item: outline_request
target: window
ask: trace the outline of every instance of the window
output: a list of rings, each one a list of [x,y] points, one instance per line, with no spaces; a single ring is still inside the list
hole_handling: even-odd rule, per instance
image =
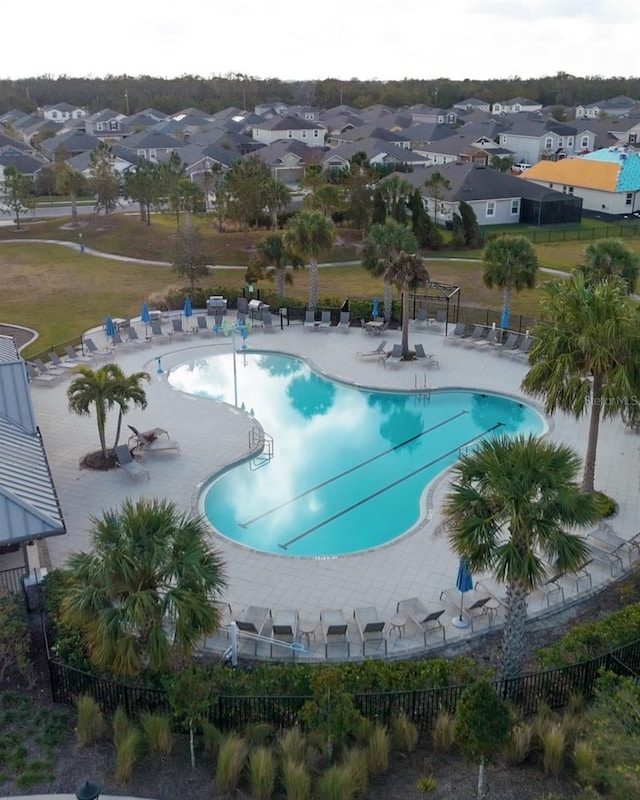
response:
[[[631,206],[633,201],[633,193],[626,193],[625,200],[625,205],[627,206]]]
[[[630,133],[628,137],[628,142],[629,144],[633,144],[637,143],[637,133]]]
[[[574,141],[573,137],[568,137],[567,142],[567,147],[573,147],[574,143]]]
[[[51,112],[51,116],[53,119],[57,118],[58,114],[57,111],[53,111]]]
[[[486,209],[485,216],[488,217],[494,217],[495,215],[495,201],[488,201],[486,205]]]
[[[293,132],[292,130],[288,130],[288,138],[291,139],[293,138]]]
[[[520,209],[520,201],[519,199],[515,199],[511,201],[511,212],[510,210],[511,215],[519,215]]]
[[[552,137],[546,137],[544,146],[546,150],[547,150],[551,149],[553,145],[553,141]]]
[[[303,129],[301,132],[302,139],[307,138],[307,130]]]
[[[309,120],[313,120],[314,116],[313,112],[306,112],[305,115],[305,119]]]
[[[589,137],[585,135],[581,137],[581,143],[580,147],[584,149],[589,147]]]
[[[103,124],[102,122],[98,122],[97,124],[96,122],[96,130],[101,131],[103,130]]]
[[[157,158],[157,153],[156,149],[150,149],[149,152],[149,158]]]
[[[319,133],[320,133],[318,129],[314,129],[313,134],[314,138],[319,138]]]
[[[559,137],[558,142],[558,147],[560,148],[564,146],[564,139],[563,137]]]
[[[118,130],[118,126],[119,124],[117,120],[111,120],[109,124],[109,129],[112,131],[116,131]]]
[[[518,104],[517,103],[514,107],[514,111],[516,112],[520,112],[521,110],[521,106]]]

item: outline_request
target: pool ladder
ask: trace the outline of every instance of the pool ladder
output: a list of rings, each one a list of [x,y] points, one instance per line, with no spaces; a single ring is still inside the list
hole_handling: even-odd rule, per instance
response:
[[[250,469],[254,471],[266,465],[272,460],[274,453],[274,447],[273,438],[268,434],[259,426],[253,426],[249,432],[249,449],[253,450],[257,448],[261,448],[260,453],[250,461]]]
[[[416,392],[414,395],[414,405],[424,405],[430,401],[431,397],[431,389],[428,383],[426,375],[420,377],[416,374],[414,374],[414,387]]]

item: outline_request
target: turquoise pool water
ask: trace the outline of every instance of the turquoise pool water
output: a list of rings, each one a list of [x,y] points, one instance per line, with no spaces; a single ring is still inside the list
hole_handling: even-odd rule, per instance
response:
[[[277,354],[237,353],[235,382],[233,354],[217,355],[185,364],[171,371],[168,381],[177,389],[214,400],[235,403],[252,413],[274,441],[274,457],[258,469],[247,461],[213,478],[202,490],[201,507],[214,528],[225,537],[258,550],[285,555],[325,557],[351,553],[382,545],[405,533],[420,519],[422,494],[431,480],[458,459],[459,452],[498,432],[540,434],[544,428],[542,417],[529,407],[499,395],[461,391],[407,394],[362,390],[316,376],[300,359]]]

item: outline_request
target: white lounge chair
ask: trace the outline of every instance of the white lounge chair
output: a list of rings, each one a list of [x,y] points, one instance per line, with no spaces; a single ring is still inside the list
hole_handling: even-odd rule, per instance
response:
[[[151,339],[141,339],[138,335],[136,329],[132,326],[128,326],[125,330],[127,337],[127,343],[134,347],[143,347],[152,345]]]
[[[119,445],[115,448],[116,462],[118,467],[124,470],[133,481],[138,477],[145,476],[150,481],[150,474],[148,469],[134,459],[127,445]]]
[[[427,308],[419,308],[417,316],[412,320],[410,322],[410,327],[417,328],[423,328],[427,326],[428,324]]]
[[[268,607],[249,606],[242,618],[236,618],[234,622],[237,628],[241,633],[250,634],[255,637],[262,635],[269,616],[270,611]],[[257,653],[258,639],[254,639],[254,653]]]
[[[303,332],[308,330],[315,331],[318,329],[318,325],[315,320],[315,312],[308,310],[305,314],[305,319],[303,325]]]
[[[467,338],[470,334],[470,330],[466,324],[460,322],[455,325],[454,330],[444,339],[445,343],[457,344],[461,341]]]
[[[347,648],[347,656],[350,657],[350,644],[348,636],[348,628],[342,610],[332,610],[331,609],[321,611],[320,616],[325,645],[325,658],[328,658],[328,648],[330,644],[346,644]]]
[[[331,326],[331,311],[325,310],[321,312],[321,319],[318,325],[318,330],[329,330]]]
[[[138,455],[151,454],[165,452],[171,452],[180,455],[180,447],[177,441],[171,439],[166,430],[160,428],[156,428],[141,432],[134,427],[129,425],[133,435],[130,440],[130,446],[134,455]]]
[[[95,358],[101,358],[105,360],[114,359],[114,354],[112,349],[99,349],[91,338],[88,337],[84,339],[84,345],[90,357]]]
[[[72,362],[77,365],[77,364],[86,363],[84,364],[90,363],[92,359],[90,357],[81,355],[70,345],[66,345],[64,348],[68,361]]]
[[[336,327],[336,331],[343,333],[348,333],[350,325],[350,315],[348,311],[340,311],[340,318],[337,326]]]
[[[288,643],[293,643],[297,637],[298,615],[297,610],[291,609],[279,609],[273,614],[272,635],[272,640],[282,641]],[[271,653],[273,656],[273,644],[271,644]],[[283,650],[280,646],[279,650]]]
[[[427,354],[424,350],[424,346],[420,343],[416,343],[414,347],[415,351],[415,359],[427,368],[432,368],[439,369],[439,362],[431,354]]]
[[[441,615],[445,612],[445,608],[430,612],[419,599],[415,597],[399,601],[397,605],[397,612],[402,611],[409,617],[424,634],[425,646],[427,642],[427,637],[429,633],[438,632],[442,632],[443,641],[446,641],[446,636],[445,629],[440,620]]]
[[[387,343],[387,341],[383,339],[378,346],[374,350],[370,351],[357,352],[355,356],[359,359],[370,358],[380,358],[385,356],[385,352],[384,349]]]
[[[25,362],[26,369],[29,382],[36,384],[52,386],[58,383],[63,377],[59,375],[53,375],[49,373],[40,373],[33,364],[29,362]]]
[[[394,344],[391,353],[387,355],[383,362],[385,369],[387,365],[391,365],[395,366],[401,363],[403,359],[402,346],[399,344]]]
[[[51,375],[63,377],[68,376],[68,368],[64,368],[61,366],[57,366],[53,363],[46,364],[39,358],[34,358],[32,361],[33,364],[40,373],[44,375]]]
[[[363,655],[364,656],[367,642],[383,642],[385,655],[387,654],[387,640],[384,632],[385,622],[381,620],[376,608],[371,607],[362,607],[354,609],[354,614],[362,641]]]

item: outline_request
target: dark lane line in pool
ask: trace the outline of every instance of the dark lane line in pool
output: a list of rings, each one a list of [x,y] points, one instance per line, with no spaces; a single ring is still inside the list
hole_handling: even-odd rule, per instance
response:
[[[462,443],[444,454],[391,483],[381,489],[325,520],[308,529],[292,539],[282,544],[278,544],[278,547],[285,550],[291,545],[329,523],[380,495],[447,457],[467,446],[488,434],[504,426],[505,423],[499,422],[490,428],[465,442]]]
[[[282,508],[311,493],[326,486],[339,479],[389,454],[449,423],[457,419],[461,416],[470,413],[464,410],[449,418],[442,421],[433,426],[386,450],[381,452],[358,464],[334,476],[319,484],[313,486],[301,493],[249,520],[243,523],[238,523],[239,527],[245,529],[252,524]]]

